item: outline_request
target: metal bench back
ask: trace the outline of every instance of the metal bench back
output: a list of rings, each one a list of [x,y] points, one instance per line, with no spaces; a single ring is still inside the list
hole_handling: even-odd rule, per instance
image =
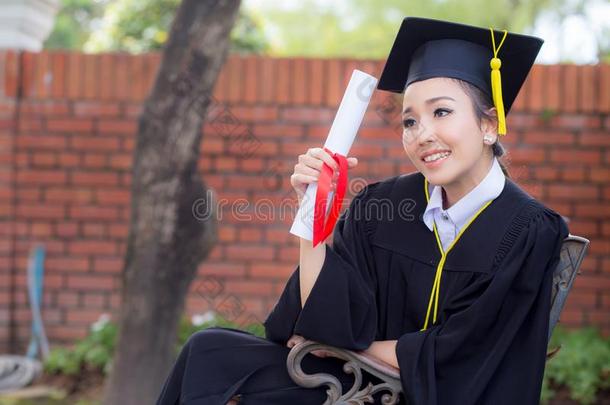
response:
[[[580,273],[579,269],[588,249],[589,240],[580,236],[570,235],[563,240],[560,256],[560,260],[554,271],[551,303],[551,310],[549,324],[548,339],[550,340],[554,328],[559,320],[561,312],[565,304],[566,299],[575,279],[576,275]]]

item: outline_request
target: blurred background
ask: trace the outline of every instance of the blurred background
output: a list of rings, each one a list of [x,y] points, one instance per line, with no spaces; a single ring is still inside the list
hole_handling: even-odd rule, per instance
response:
[[[137,403],[142,392],[154,398],[177,352],[194,331],[214,325],[236,327],[264,337],[263,322],[299,261],[299,241],[288,232],[296,211],[296,198],[288,181],[298,155],[324,142],[353,68],[378,76],[404,16],[436,18],[541,36],[546,42],[508,118],[504,161],[512,178],[532,195],[567,218],[571,233],[592,241],[549,346],[563,348],[548,364],[543,387],[543,404],[608,404],[610,399],[610,2],[599,0],[496,0],[381,1],[377,0],[297,1],[244,0],[236,3],[234,20],[226,16],[228,53],[210,51],[206,69],[194,64],[192,56],[211,48],[205,29],[187,18],[208,2],[169,0],[0,0],[0,353],[0,404],[113,404],[121,379],[142,390],[121,404]],[[352,196],[366,183],[414,170],[400,144],[400,98],[376,91],[351,153],[360,163],[351,173],[348,194]],[[159,179],[171,178],[191,193],[174,195]],[[174,215],[142,214],[145,201],[159,205]],[[177,255],[193,259],[183,262],[158,240],[170,233]],[[142,335],[123,333],[143,312]],[[159,180],[159,190],[140,182],[145,169]],[[130,378],[112,373],[113,364],[128,364]],[[213,222],[205,215],[212,193],[217,211]],[[159,274],[183,281],[171,286]],[[175,156],[187,150],[190,161]],[[162,222],[167,228],[144,227]]]

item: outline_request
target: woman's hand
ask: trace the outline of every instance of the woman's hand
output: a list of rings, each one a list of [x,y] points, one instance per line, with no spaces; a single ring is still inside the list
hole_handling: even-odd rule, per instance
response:
[[[293,335],[287,342],[286,347],[291,348],[295,345],[304,341],[306,339],[299,335]],[[320,358],[327,357],[331,356],[333,355],[327,352],[328,351],[320,350],[316,350],[311,352],[313,354],[318,357],[322,357]]]
[[[314,148],[309,148],[306,153],[298,156],[298,161],[294,167],[294,171],[290,178],[291,184],[297,194],[300,201],[303,198],[308,184],[315,182],[318,180],[323,164],[327,163],[334,171],[333,183],[330,189],[334,189],[334,182],[337,176],[338,165],[328,152],[321,148],[318,147]],[[353,157],[347,157],[348,168],[350,169],[356,166],[358,162],[357,158]]]

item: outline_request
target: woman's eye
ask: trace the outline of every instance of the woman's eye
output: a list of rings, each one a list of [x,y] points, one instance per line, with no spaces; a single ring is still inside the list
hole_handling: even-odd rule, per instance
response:
[[[403,120],[403,126],[406,128],[408,128],[414,125],[415,121],[412,119],[407,119]]]
[[[450,112],[451,114],[451,110],[446,109],[442,108],[440,108],[435,110],[435,115],[440,114],[441,114],[443,115],[439,115],[442,116],[440,117],[448,115]],[[447,113],[445,114],[443,114],[441,113]]]

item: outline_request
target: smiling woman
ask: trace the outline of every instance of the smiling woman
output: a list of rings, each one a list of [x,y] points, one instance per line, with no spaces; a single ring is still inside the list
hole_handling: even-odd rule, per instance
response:
[[[300,239],[300,260],[265,323],[266,339],[235,330],[215,329],[195,334],[184,347],[157,404],[224,404],[239,393],[239,404],[256,405],[304,404],[321,405],[327,396],[323,387],[305,388],[292,382],[285,367],[289,348],[303,338],[339,348],[363,351],[399,369],[403,394],[397,403],[416,405],[538,405],[547,348],[553,270],[559,261],[560,247],[570,232],[561,216],[522,190],[503,170],[497,158],[504,152],[497,139],[507,133],[505,118],[533,63],[543,41],[538,38],[431,19],[404,18],[377,88],[404,94],[402,147],[417,170],[366,185],[354,198],[335,226],[332,245]],[[322,148],[311,148],[299,157],[290,181],[299,197],[307,184],[316,181],[324,164],[336,164]],[[323,371],[338,377],[346,393],[354,379],[342,371],[343,361],[314,353],[303,358],[304,372]],[[372,396],[375,404],[382,404],[381,391]],[[376,380],[365,372],[363,386]],[[355,167],[358,161],[351,156],[348,167]],[[507,57],[499,60],[499,48]]]

